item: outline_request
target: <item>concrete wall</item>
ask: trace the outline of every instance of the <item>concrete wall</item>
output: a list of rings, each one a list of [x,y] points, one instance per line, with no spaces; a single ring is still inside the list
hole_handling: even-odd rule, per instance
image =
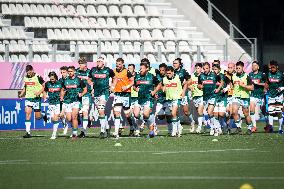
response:
[[[229,36],[217,23],[209,19],[207,13],[204,12],[202,8],[201,8],[196,4],[194,0],[168,0],[165,2],[171,2],[173,7],[177,8],[178,9],[178,13],[184,15],[185,19],[189,19],[193,24],[193,25],[198,27],[205,35],[206,36],[211,39],[213,43],[220,45],[224,45],[226,40],[230,37]],[[230,60],[235,61],[239,60],[239,59],[245,51],[236,43],[230,40],[229,39],[228,48],[228,52],[230,59]],[[251,57],[250,56],[245,54],[241,60],[246,61],[251,61]]]

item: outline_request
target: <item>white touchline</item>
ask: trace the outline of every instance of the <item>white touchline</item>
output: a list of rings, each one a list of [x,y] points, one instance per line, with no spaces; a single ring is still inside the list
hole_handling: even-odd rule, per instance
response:
[[[68,162],[64,161],[48,162],[44,161],[38,162],[34,162],[27,160],[2,160],[4,161],[0,161],[0,165],[49,165],[54,165],[58,166],[63,165],[104,165],[108,164],[113,165],[153,165],[165,164],[169,165],[188,164],[194,164],[202,166],[202,165],[207,164],[216,164],[214,165],[218,166],[221,164],[226,164],[230,165],[237,164],[247,164],[253,166],[257,165],[255,164],[262,165],[270,165],[268,166],[275,165],[280,165],[284,164],[284,160],[283,162],[270,162],[258,161],[260,162],[254,161],[194,161],[174,162],[168,162],[162,161],[152,162],[146,161],[148,162],[142,162],[116,161],[108,161],[104,162],[96,161],[78,161]]]
[[[284,177],[271,177],[267,176],[261,177],[262,176],[257,177],[253,176],[254,177],[247,176],[249,177],[241,176],[243,177],[233,176],[229,177],[229,176],[183,176],[85,176],[79,177],[81,176],[75,177],[71,177],[65,177],[65,179],[70,180],[284,180]]]

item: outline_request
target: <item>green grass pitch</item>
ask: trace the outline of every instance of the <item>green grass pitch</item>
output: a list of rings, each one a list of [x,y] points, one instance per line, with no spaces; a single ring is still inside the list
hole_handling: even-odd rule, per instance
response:
[[[238,189],[243,183],[250,183],[254,189],[275,189],[284,188],[284,136],[276,133],[271,134],[263,133],[263,125],[259,125],[259,132],[250,136],[244,135],[224,135],[217,137],[217,142],[212,141],[215,137],[204,134],[189,134],[187,126],[184,135],[180,138],[165,137],[167,132],[165,127],[161,127],[161,136],[150,139],[145,136],[141,138],[102,139],[97,138],[99,130],[88,129],[88,131],[96,134],[89,134],[90,137],[73,141],[69,138],[62,136],[55,140],[50,140],[51,131],[33,131],[31,135],[37,135],[29,139],[21,139],[25,131],[0,132],[0,189],[16,188],[41,189],[51,188],[55,189],[92,188],[102,189],[107,188],[132,188],[171,188],[190,188],[199,189],[203,188],[226,189]],[[123,146],[114,146],[118,142]],[[127,134],[128,130],[123,133]]]

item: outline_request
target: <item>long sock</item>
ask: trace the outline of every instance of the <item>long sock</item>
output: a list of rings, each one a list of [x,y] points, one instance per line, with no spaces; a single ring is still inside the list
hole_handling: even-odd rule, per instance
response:
[[[254,112],[250,112],[251,120],[252,120],[252,124],[255,128],[256,126],[256,120],[255,113]]]
[[[279,118],[279,130],[282,130],[283,121],[283,117]]]
[[[171,119],[167,119],[168,133],[172,133],[172,123]]]
[[[85,134],[87,129],[88,123],[88,119],[83,118],[83,126],[82,124],[83,128],[83,132],[85,132]]]
[[[226,118],[224,117],[219,117],[219,121],[221,125],[222,128],[227,129],[227,127]]]
[[[68,126],[68,123],[67,125],[66,120],[64,116],[61,120],[64,127]]]
[[[214,117],[211,119],[213,123],[213,127],[214,129],[218,129],[218,121],[216,117]]]
[[[138,125],[136,120],[134,116],[132,116],[130,117],[132,124],[133,130],[137,130],[138,129]]]
[[[119,117],[115,117],[114,124],[115,128],[115,132],[114,132],[117,136],[119,131],[120,125],[120,121],[121,123],[120,115]]]
[[[130,127],[130,130],[134,130],[134,124],[133,124],[131,116],[127,118],[127,121]]]
[[[26,131],[29,135],[30,133],[31,121],[30,120],[26,120],[25,123]]]
[[[236,126],[239,128],[241,128],[241,122],[242,121],[238,120],[236,121],[235,122]]]
[[[154,114],[150,114],[149,121],[150,119],[150,125],[153,125],[151,124],[156,125],[155,119],[155,115]]]
[[[194,119],[192,114],[189,114],[189,120],[191,124],[191,125],[195,123]]]
[[[101,132],[105,133],[106,127],[106,120],[105,116],[100,116],[99,119],[101,127]]]
[[[77,136],[77,130],[79,129],[75,128],[72,128],[72,134],[76,136]]]
[[[208,114],[208,118],[210,123],[209,126],[210,124],[210,129],[214,129],[214,117],[209,115]]]
[[[149,118],[144,118],[144,122],[149,129],[150,126],[150,122]]]
[[[198,128],[201,128],[202,127],[203,117],[204,116],[199,116],[198,119]]]
[[[109,130],[110,128],[110,126],[108,122],[107,116],[105,116],[105,128]]]
[[[54,121],[53,124],[53,134],[51,135],[56,135],[59,123],[58,121]]]
[[[268,119],[269,125],[273,126],[273,123],[274,117],[270,115],[269,114]]]
[[[176,119],[172,119],[172,135],[176,135],[178,130],[178,120]]]

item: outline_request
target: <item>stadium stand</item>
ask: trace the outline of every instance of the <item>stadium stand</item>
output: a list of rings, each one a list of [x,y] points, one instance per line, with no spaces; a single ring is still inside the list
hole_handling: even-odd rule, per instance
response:
[[[188,62],[203,60],[224,59],[224,47],[214,43],[203,34],[202,29],[191,24],[190,20],[185,20],[182,15],[178,15],[176,10],[171,8],[171,4],[161,0],[150,1],[140,0],[1,0],[1,9],[2,19],[0,19],[0,61],[5,61],[5,51],[9,51],[9,61],[16,62],[22,61],[47,62],[53,61],[62,62],[76,61],[76,53],[80,55],[83,54],[91,61],[101,54],[105,56],[110,62],[114,62],[116,57],[123,54],[126,59],[126,63],[138,63],[141,55],[146,56],[153,62],[171,62],[175,57],[180,56]],[[199,49],[202,56],[196,56]],[[56,56],[51,55],[56,52]],[[32,60],[28,59],[32,56]],[[158,55],[160,49],[160,55]]]

